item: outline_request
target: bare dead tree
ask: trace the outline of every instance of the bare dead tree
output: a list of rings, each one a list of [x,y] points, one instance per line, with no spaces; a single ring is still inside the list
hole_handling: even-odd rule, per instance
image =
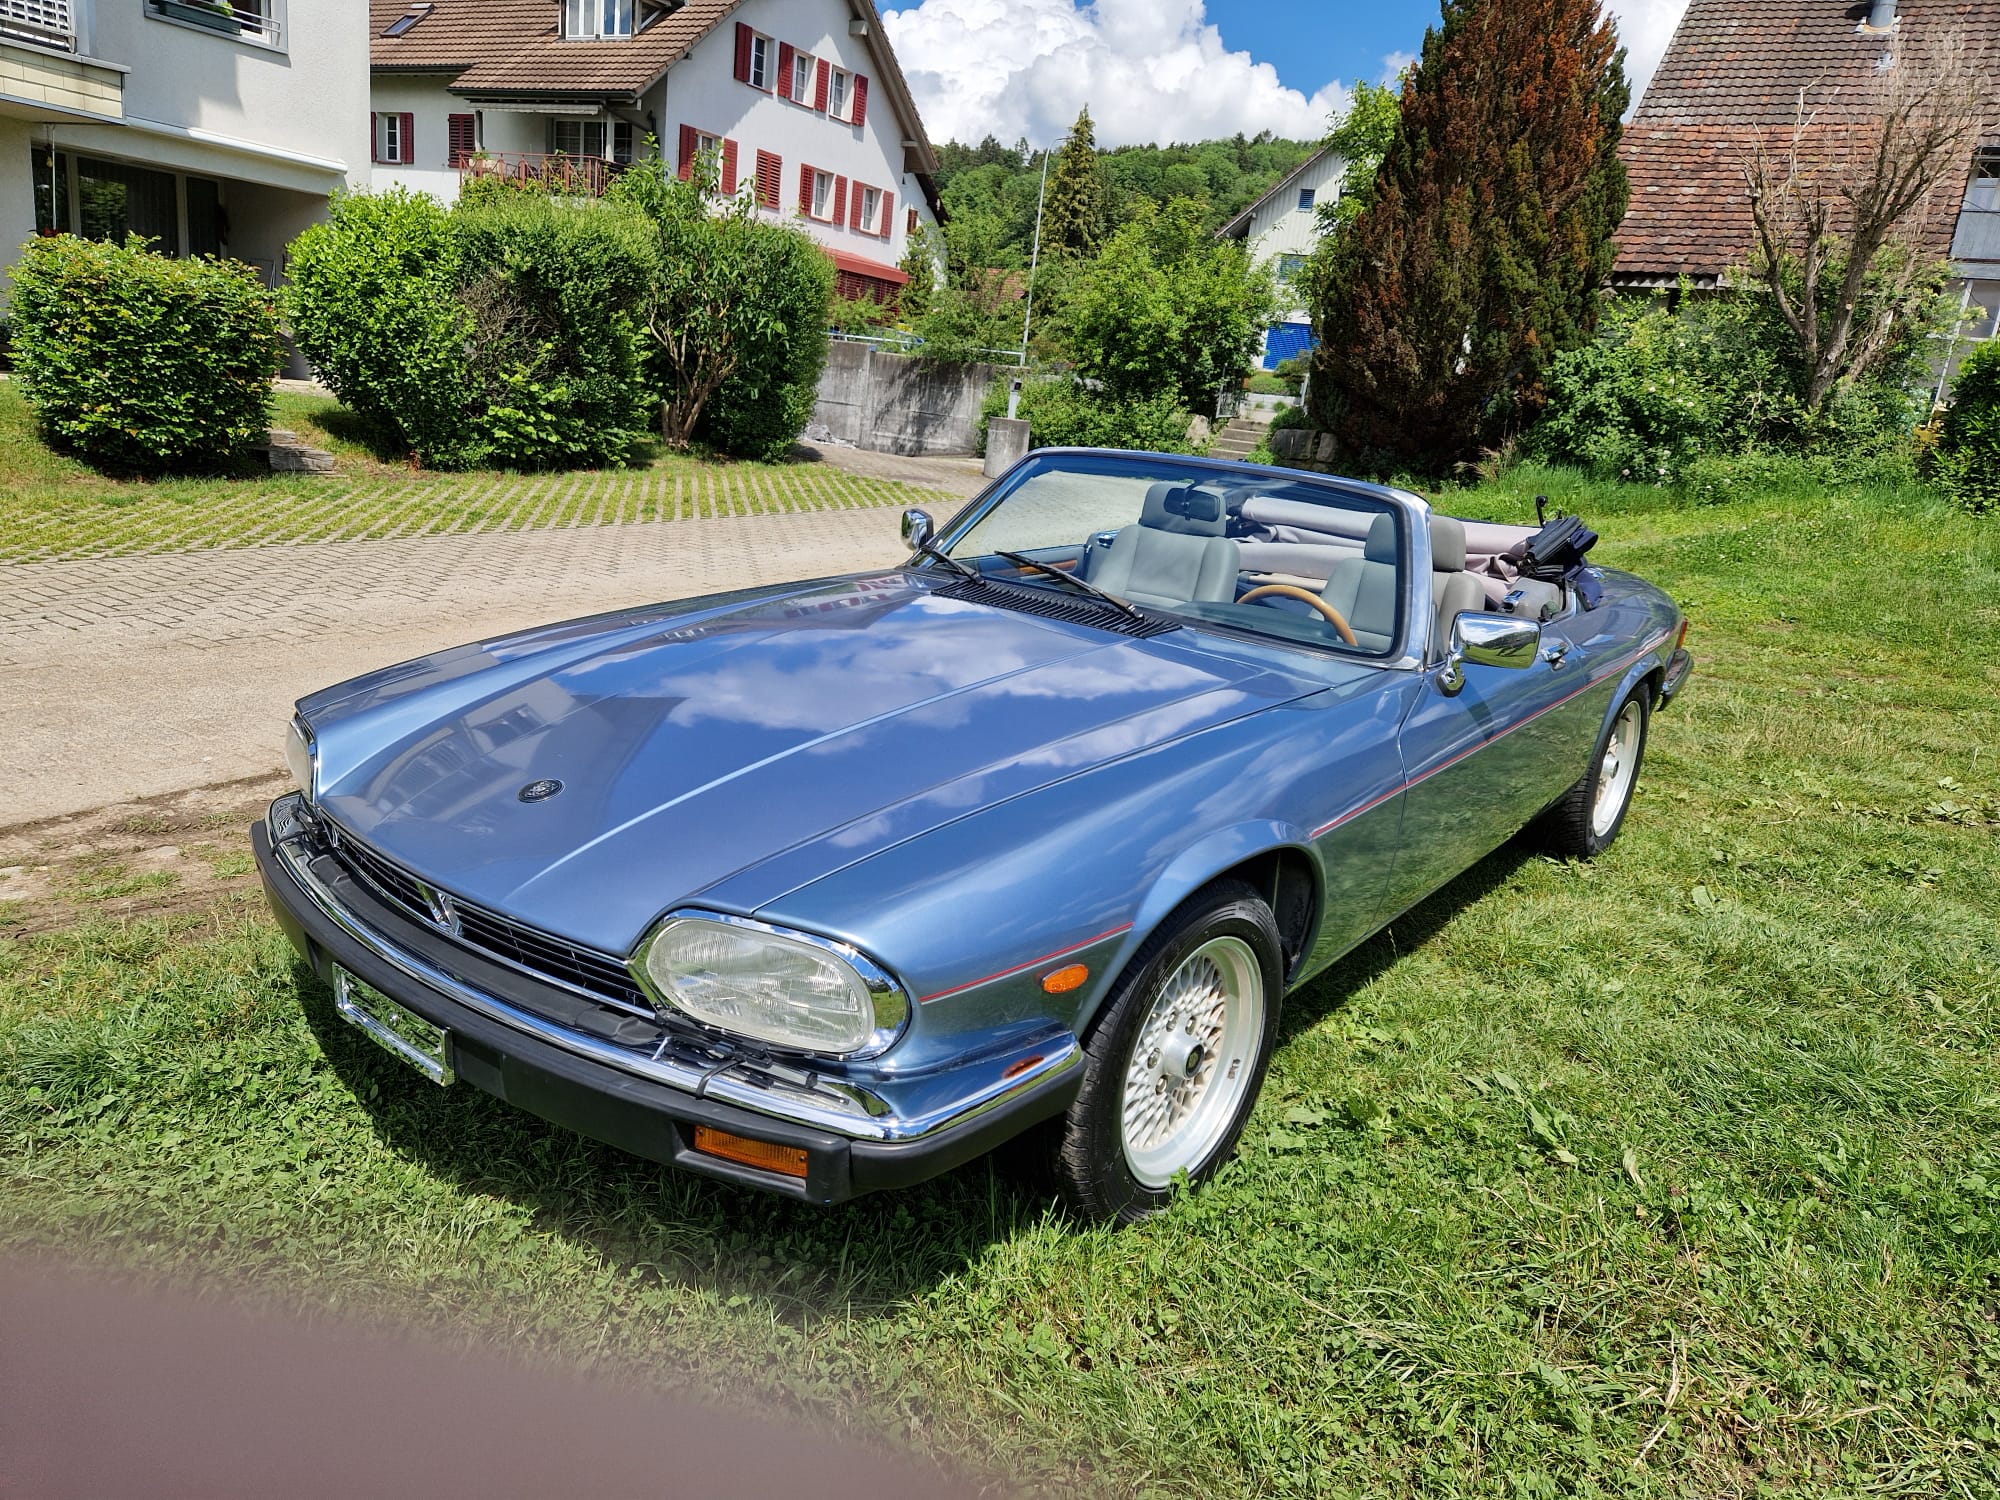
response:
[[[1924,42],[1898,45],[1868,85],[1819,99],[1803,90],[1788,138],[1760,144],[1743,164],[1758,243],[1751,267],[1794,336],[1806,374],[1806,409],[1816,413],[1841,382],[1865,375],[1887,355],[1932,284],[1933,262],[1924,254],[1923,232],[1937,210],[1937,194],[1964,183],[1992,91],[1988,56],[1952,33]]]

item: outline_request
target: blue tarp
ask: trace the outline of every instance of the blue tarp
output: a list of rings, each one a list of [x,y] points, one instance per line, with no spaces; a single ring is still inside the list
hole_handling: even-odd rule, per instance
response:
[[[1263,369],[1275,370],[1279,363],[1311,350],[1316,343],[1309,323],[1285,323],[1272,326],[1268,331]]]

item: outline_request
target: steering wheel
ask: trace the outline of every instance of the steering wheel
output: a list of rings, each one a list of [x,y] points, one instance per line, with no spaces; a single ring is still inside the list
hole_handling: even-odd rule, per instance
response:
[[[1297,586],[1286,584],[1268,584],[1251,589],[1236,602],[1246,603],[1274,596],[1293,599],[1311,605],[1334,627],[1346,644],[1358,647],[1358,642],[1348,623],[1338,610],[1317,595]]]

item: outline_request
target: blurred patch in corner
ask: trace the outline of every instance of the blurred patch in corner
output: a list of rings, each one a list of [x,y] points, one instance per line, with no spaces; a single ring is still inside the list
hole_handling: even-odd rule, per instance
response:
[[[758,1417],[729,1411],[727,1388],[703,1389],[703,1400],[635,1391],[490,1355],[450,1352],[383,1334],[246,1313],[209,1298],[29,1263],[0,1263],[0,1496],[10,1500],[106,1500],[110,1497],[296,1497],[419,1496],[432,1500],[456,1497],[683,1496],[736,1500],[794,1493],[820,1500],[919,1500],[978,1491],[961,1477],[827,1438],[765,1398],[743,1393]]]

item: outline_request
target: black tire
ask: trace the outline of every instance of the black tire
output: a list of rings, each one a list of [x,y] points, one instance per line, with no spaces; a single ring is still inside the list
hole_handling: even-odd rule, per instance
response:
[[[1641,684],[1622,701],[1596,740],[1586,774],[1543,814],[1537,826],[1538,840],[1548,852],[1560,858],[1586,860],[1599,856],[1615,842],[1625,820],[1643,763],[1650,722],[1652,695],[1650,684]],[[1598,792],[1607,767],[1606,751],[1628,712],[1636,712],[1637,745],[1629,753],[1629,770],[1615,814],[1601,830],[1597,825]]]
[[[1054,1125],[1053,1175],[1058,1195],[1080,1216],[1098,1222],[1131,1223],[1157,1212],[1173,1196],[1173,1180],[1143,1181],[1128,1158],[1124,1130],[1126,1083],[1140,1036],[1165,988],[1197,954],[1218,952],[1244,963],[1231,969],[1241,981],[1253,970],[1261,985],[1261,1013],[1253,1016],[1247,1005],[1224,1046],[1187,1059],[1185,1076],[1194,1080],[1205,1063],[1209,1071],[1188,1118],[1209,1121],[1197,1131],[1199,1154],[1181,1167],[1190,1183],[1207,1180],[1229,1159],[1259,1095],[1277,1032],[1283,975],[1279,933],[1268,905],[1250,886],[1239,881],[1220,881],[1193,895],[1170,915],[1134,957],[1108,998],[1085,1043],[1085,1082],[1076,1102]],[[1213,962],[1204,956],[1189,969],[1192,973]],[[1208,1088],[1218,1089],[1214,1102],[1201,1102]],[[1173,1043],[1181,1043],[1181,1031],[1169,1028]]]

